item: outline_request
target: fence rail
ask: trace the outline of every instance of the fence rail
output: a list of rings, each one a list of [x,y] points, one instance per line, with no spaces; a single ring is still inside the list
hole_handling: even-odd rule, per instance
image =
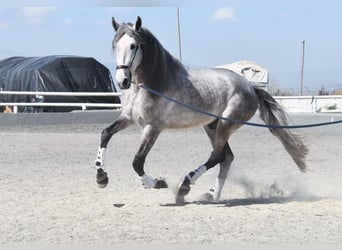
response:
[[[49,102],[0,102],[0,106],[13,106],[13,112],[17,114],[19,106],[34,107],[81,107],[83,111],[88,107],[115,108],[122,108],[122,105],[117,103],[85,103],[55,102],[47,103]],[[15,95],[38,96],[96,96],[100,97],[109,96],[113,96],[113,97],[122,95],[122,93],[108,92],[46,92],[24,91],[0,91],[0,95]]]
[[[123,95],[119,92],[44,92],[26,91],[0,91],[0,95],[29,95],[34,96],[38,95],[43,96],[119,96]]]
[[[342,112],[342,95],[331,95],[327,96],[273,96],[277,101],[289,111],[296,112],[310,112],[314,113],[319,112]],[[42,107],[46,106],[51,107],[80,107],[85,111],[87,107],[116,108],[122,108],[122,105],[117,103],[62,103],[64,102],[59,103],[53,102],[55,103],[33,102],[32,103],[26,102],[0,102],[0,106],[13,106],[13,112],[16,113],[18,109],[18,106],[35,107]],[[107,92],[48,92],[14,91],[0,91],[0,95],[16,95],[39,96],[97,96],[101,97],[108,96],[121,96],[123,93]]]

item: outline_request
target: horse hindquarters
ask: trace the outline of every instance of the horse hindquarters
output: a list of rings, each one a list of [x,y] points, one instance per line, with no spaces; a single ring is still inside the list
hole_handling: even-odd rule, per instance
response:
[[[220,162],[220,171],[215,183],[208,193],[203,197],[211,201],[217,201],[219,198],[231,164],[234,158],[234,156],[227,142],[230,137],[235,131],[241,127],[241,124],[235,123],[228,120],[218,120],[216,124],[212,123],[206,127],[206,131],[212,143],[213,151],[207,162],[205,163],[195,170],[188,173],[178,187],[178,192],[175,201],[180,203],[184,202],[184,196],[188,194],[190,190],[190,185],[195,183],[196,180],[207,170],[214,167]],[[255,105],[256,97],[255,99],[251,96],[244,95],[240,93],[232,96],[229,100],[228,104],[221,116],[235,120],[249,120],[254,115],[256,110]],[[244,102],[241,96],[243,96],[245,100],[249,100]],[[203,166],[205,167],[205,171],[203,170]]]
[[[281,142],[285,149],[290,155],[298,167],[302,172],[306,172],[306,167],[305,158],[308,152],[307,148],[304,144],[299,136],[293,133],[288,129],[274,128],[276,129],[270,129],[271,133],[277,137]],[[259,98],[260,104],[259,110],[261,119],[268,125],[279,125],[284,126],[288,125],[286,112],[283,109],[270,94],[263,90],[255,87],[255,91]]]

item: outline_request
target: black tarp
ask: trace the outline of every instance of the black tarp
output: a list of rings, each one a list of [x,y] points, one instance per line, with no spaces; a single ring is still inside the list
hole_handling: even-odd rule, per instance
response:
[[[5,91],[27,91],[50,92],[116,92],[115,87],[110,72],[107,67],[97,61],[93,58],[88,57],[66,56],[47,56],[45,57],[12,57],[0,61],[0,90]],[[94,103],[120,103],[120,97],[84,97],[44,96],[44,102],[71,102]],[[7,95],[0,95],[0,101],[5,102],[38,102],[42,101],[41,96]],[[77,108],[44,107],[38,109],[41,111],[69,111]],[[23,112],[37,111],[37,108],[30,108],[18,107],[19,111]]]

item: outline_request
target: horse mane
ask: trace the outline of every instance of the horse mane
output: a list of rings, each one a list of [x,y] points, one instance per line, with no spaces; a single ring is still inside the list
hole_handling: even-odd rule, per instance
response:
[[[116,33],[116,34],[113,41],[113,47],[114,49],[117,43],[122,37],[122,36],[126,34],[130,36],[136,40],[141,44],[144,42],[142,37],[139,32],[133,29],[133,24],[131,23],[122,23],[120,26],[120,27]]]
[[[132,27],[134,26],[130,23],[123,23],[118,30],[114,38],[113,43],[113,48],[122,37],[122,36],[126,34],[130,36],[137,41],[140,45],[142,49],[143,55],[143,59],[136,71],[138,79],[138,81],[143,83],[157,90],[162,90],[168,87],[170,81],[177,82],[176,77],[180,75],[179,72],[186,74],[185,67],[164,48],[156,37],[146,28],[142,27],[137,31]]]

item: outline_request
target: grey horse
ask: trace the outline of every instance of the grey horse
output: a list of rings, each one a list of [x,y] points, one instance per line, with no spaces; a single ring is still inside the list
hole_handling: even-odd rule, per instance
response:
[[[167,51],[150,31],[142,26],[142,21],[139,16],[135,23],[124,23],[120,24],[112,17],[112,24],[116,33],[113,42],[117,65],[115,79],[121,89],[125,89],[122,112],[114,123],[102,131],[101,141],[95,163],[97,170],[96,179],[99,187],[105,187],[109,181],[105,168],[104,156],[108,143],[113,135],[133,124],[142,128],[143,135],[140,147],[133,160],[133,167],[145,188],[167,188],[167,183],[162,179],[155,179],[146,174],[144,167],[145,159],[161,132],[165,129],[180,129],[203,126],[211,142],[213,150],[207,161],[186,175],[179,184],[176,196],[176,203],[183,203],[186,196],[197,179],[208,170],[219,164],[220,166],[219,172],[214,184],[204,196],[209,201],[218,201],[234,156],[228,142],[230,136],[243,124],[220,119],[200,113],[192,111],[158,96],[139,86],[139,83],[185,104],[215,115],[239,121],[248,121],[259,108],[261,118],[266,124],[282,126],[287,124],[287,114],[277,102],[265,91],[254,86],[244,78],[229,70],[216,68],[208,69],[195,69],[184,66]],[[306,171],[305,157],[307,153],[307,149],[300,137],[289,130],[281,128],[270,129],[271,133],[277,137],[302,172]]]

